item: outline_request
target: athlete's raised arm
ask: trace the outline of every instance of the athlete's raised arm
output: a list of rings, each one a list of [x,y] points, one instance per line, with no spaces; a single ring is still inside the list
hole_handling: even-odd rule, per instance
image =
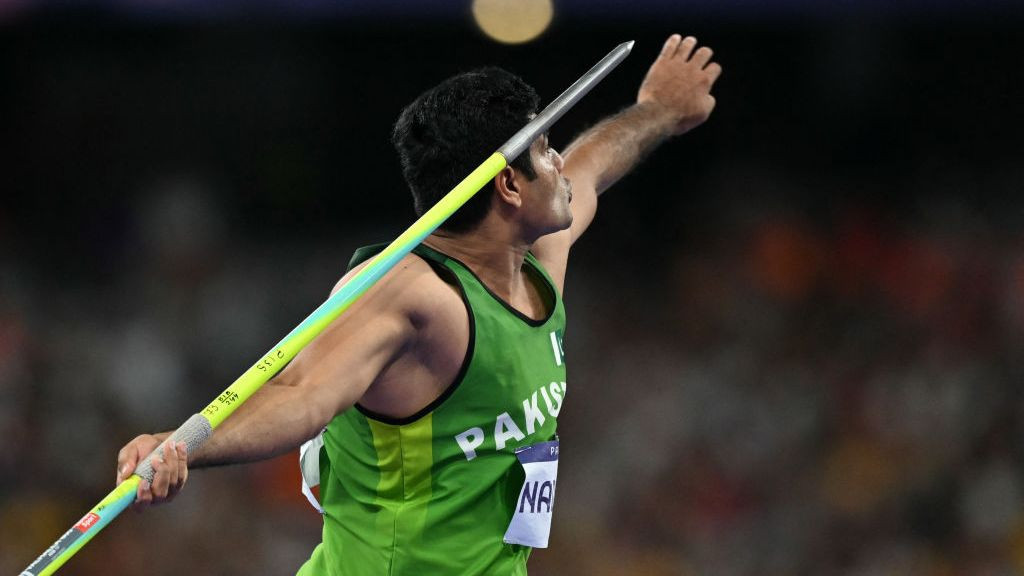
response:
[[[720,65],[711,61],[712,51],[707,46],[698,48],[696,38],[672,35],[666,41],[642,83],[635,104],[616,114],[603,120],[577,137],[565,150],[563,173],[572,183],[572,206],[573,222],[569,229],[543,237],[535,243],[533,250],[560,286],[563,280],[570,247],[583,233],[594,218],[598,196],[632,169],[654,148],[669,137],[682,134],[703,123],[716,105],[710,90],[721,73]]]

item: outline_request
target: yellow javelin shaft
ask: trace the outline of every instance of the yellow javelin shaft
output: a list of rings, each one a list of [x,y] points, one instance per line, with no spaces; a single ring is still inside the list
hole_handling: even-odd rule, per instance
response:
[[[214,429],[288,362],[381,277],[480,189],[496,176],[508,164],[503,156],[496,152],[483,163],[373,259],[370,263],[354,276],[261,359],[244,373],[201,412]]]
[[[597,84],[629,54],[634,42],[627,42],[616,47],[548,106],[423,215],[256,363],[247,370],[201,412],[194,415],[173,433],[170,440],[185,442],[189,453],[194,453],[221,423],[287,364],[314,338],[399,261],[514,159]],[[132,476],[125,480],[22,572],[20,576],[47,576],[52,574],[111,521],[133,502],[137,487],[143,478],[152,479],[151,455],[141,463]]]
[[[491,156],[394,241],[372,261],[320,306],[255,364],[249,368],[199,414],[192,417],[171,436],[173,441],[184,440],[190,453],[199,447],[219,425],[292,359],[314,338],[421,241],[507,165],[505,158],[497,152]],[[22,572],[20,576],[47,576],[53,573],[134,501],[137,488],[143,477],[152,478],[151,456],[137,467],[136,472],[118,486]]]

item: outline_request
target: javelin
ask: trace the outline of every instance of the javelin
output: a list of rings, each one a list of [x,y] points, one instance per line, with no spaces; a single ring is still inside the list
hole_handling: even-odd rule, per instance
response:
[[[597,84],[629,54],[633,45],[632,40],[616,47],[496,151],[356,274],[256,363],[245,372],[201,412],[193,415],[173,433],[170,439],[174,442],[185,442],[187,453],[193,453],[212,435],[213,430],[297,355],[301,350],[396,264],[502,170]],[[154,474],[151,463],[155,451],[136,468],[133,474],[119,485],[22,572],[20,576],[46,576],[52,574],[134,501],[139,483],[144,479],[152,481]]]

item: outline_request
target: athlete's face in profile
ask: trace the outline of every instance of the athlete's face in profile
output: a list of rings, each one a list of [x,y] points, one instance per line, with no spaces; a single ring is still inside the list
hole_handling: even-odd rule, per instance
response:
[[[526,181],[523,195],[525,216],[533,226],[539,229],[542,235],[568,228],[572,221],[572,214],[570,204],[572,196],[570,181],[562,175],[563,161],[559,153],[550,146],[546,133],[534,141],[529,150],[533,167],[536,174],[534,179]]]

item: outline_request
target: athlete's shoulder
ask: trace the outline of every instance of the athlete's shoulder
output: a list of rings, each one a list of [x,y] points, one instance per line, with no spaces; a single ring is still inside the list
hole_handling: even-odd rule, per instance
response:
[[[418,412],[440,395],[458,373],[469,345],[469,327],[468,310],[462,299],[457,287],[445,281],[426,259],[410,253],[404,257],[357,301],[350,310],[349,326],[356,331],[390,331],[398,336],[390,340],[396,344],[386,364],[373,377],[373,381],[359,401],[362,406],[376,413],[394,418],[403,418]],[[366,264],[362,264],[353,269],[338,285],[345,283]]]
[[[448,282],[444,281],[424,258],[413,254],[407,254],[373,286],[366,293],[377,306],[385,306],[396,312],[409,316],[416,323],[429,320],[440,312],[446,312],[449,307],[461,308],[462,304],[457,292]],[[334,287],[332,294],[338,290],[369,264],[368,260],[353,267]]]

